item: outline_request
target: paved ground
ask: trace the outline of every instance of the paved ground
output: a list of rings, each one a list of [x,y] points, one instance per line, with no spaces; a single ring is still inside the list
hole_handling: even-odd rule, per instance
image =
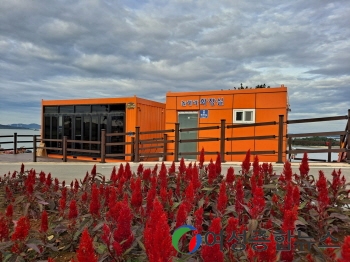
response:
[[[114,166],[119,167],[120,163],[108,163],[86,162],[71,160],[65,163],[58,159],[38,158],[38,162],[34,163],[32,161],[32,154],[5,155],[1,154],[0,157],[0,175],[20,169],[21,163],[24,163],[26,170],[34,169],[38,172],[43,171],[47,173],[50,171],[53,177],[57,177],[60,181],[64,180],[68,182],[77,178],[83,179],[87,171],[90,172],[94,164],[96,164],[98,172],[109,178],[112,170]],[[344,163],[310,163],[310,174],[318,177],[319,170],[323,170],[326,176],[330,179],[333,169],[341,169],[342,173],[350,183],[350,164]],[[241,163],[235,162],[228,162],[222,164],[223,173],[225,173],[230,166],[234,167],[236,174],[240,169]],[[277,174],[281,173],[284,165],[273,163],[273,167]],[[161,165],[161,162],[143,162],[144,167],[154,168],[155,164]],[[292,163],[293,172],[299,173],[299,163]],[[131,163],[130,164],[133,171],[136,171],[139,163]],[[171,162],[165,162],[168,168],[171,164]]]

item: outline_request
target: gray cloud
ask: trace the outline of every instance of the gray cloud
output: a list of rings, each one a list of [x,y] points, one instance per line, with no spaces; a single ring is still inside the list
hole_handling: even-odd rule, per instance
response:
[[[144,1],[118,0],[53,1],[36,0],[32,1],[2,0],[0,15],[0,123],[22,122],[27,123],[40,121],[40,99],[54,99],[131,96],[135,95],[164,102],[166,92],[202,90],[228,89],[241,84],[252,86],[264,83],[271,86],[287,85],[292,111],[289,118],[318,117],[327,115],[345,115],[350,107],[349,101],[350,93],[350,27],[350,3],[344,0],[334,1],[319,0],[282,2],[273,0],[262,1],[200,1],[178,0],[167,2],[156,0]],[[308,128],[319,129],[312,125]],[[340,122],[336,127],[344,125]],[[330,124],[326,128],[335,127]]]

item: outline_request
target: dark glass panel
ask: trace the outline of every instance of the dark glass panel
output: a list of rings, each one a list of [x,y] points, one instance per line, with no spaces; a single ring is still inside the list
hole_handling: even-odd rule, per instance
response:
[[[45,106],[44,109],[44,113],[58,113],[58,106]]]
[[[75,112],[78,113],[90,113],[91,111],[91,106],[89,105],[79,105],[75,106]]]
[[[88,141],[90,141],[90,127],[91,121],[90,116],[84,116],[83,119],[83,128],[82,132],[83,140]],[[83,146],[83,148],[88,150],[90,149],[90,145],[86,143],[84,143]]]
[[[58,126],[58,117],[56,116],[52,116],[51,132],[52,136],[51,138],[53,139],[57,139],[58,138],[58,134],[57,130]],[[57,142],[52,142],[52,147],[57,147]]]
[[[106,112],[107,114],[108,110],[108,105],[92,105],[92,113],[95,113]]]
[[[98,141],[99,139],[99,117],[95,115],[93,116],[91,116],[91,141]],[[98,148],[96,144],[92,144],[91,147],[92,150],[97,150]]]
[[[45,126],[44,130],[45,134],[44,132],[44,138],[46,139],[50,139],[51,137],[51,132],[50,128],[51,124],[50,121],[51,117],[49,116],[45,116],[44,121],[44,128]],[[44,146],[51,147],[51,143],[50,141],[46,141]]]
[[[82,140],[82,127],[81,129],[82,121],[82,117],[78,116],[76,117],[75,118],[75,140]],[[77,149],[81,149],[82,147],[83,146],[79,143],[75,143],[75,148]]]
[[[74,106],[60,106],[60,113],[74,113]]]
[[[116,112],[120,111],[125,112],[125,104],[111,104],[110,107],[110,112]]]

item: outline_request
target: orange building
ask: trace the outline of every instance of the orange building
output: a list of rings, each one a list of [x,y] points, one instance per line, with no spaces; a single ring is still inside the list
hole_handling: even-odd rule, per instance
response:
[[[166,96],[166,129],[173,129],[176,122],[180,123],[180,128],[204,127],[218,125],[220,126],[221,119],[226,119],[226,125],[279,121],[279,115],[283,115],[286,122],[288,115],[287,87],[281,86],[282,87],[272,88],[241,89],[235,90],[223,90],[192,92],[168,92]],[[251,150],[252,151],[278,151],[278,137],[270,139],[262,140],[243,140],[225,141],[225,152],[235,152]],[[270,126],[262,126],[238,128],[226,129],[225,138],[239,137],[278,135],[278,125],[272,125]],[[179,153],[194,152],[198,152],[204,147],[205,151],[219,151],[220,141],[214,142],[201,142],[179,143]],[[205,130],[184,132],[180,132],[180,140],[185,139],[216,138],[220,137],[220,129],[214,130]],[[259,155],[259,161],[277,162],[277,154],[263,155]],[[238,155],[225,155],[225,161],[243,161],[244,155],[240,154]],[[192,155],[186,155],[185,159],[199,159],[199,156]],[[174,144],[168,144],[168,152],[174,152]],[[207,155],[205,161],[216,158],[212,155]],[[283,151],[286,151],[286,140],[284,137],[283,142]],[[168,133],[168,139],[174,139],[174,133]],[[284,135],[288,126],[284,123]],[[283,162],[286,158],[285,153],[282,154]]]
[[[100,141],[101,137],[100,129],[105,129],[107,133],[122,133],[135,132],[135,127],[139,126],[141,131],[163,130],[165,126],[165,104],[144,99],[134,96],[135,97],[111,98],[81,99],[59,100],[42,100],[42,132],[41,136],[46,139],[61,139],[64,135],[69,140]],[[108,146],[105,153],[109,154],[131,154],[131,144],[125,145]],[[100,145],[96,144],[76,143],[68,143],[68,147],[74,149],[99,150]],[[86,159],[96,159],[100,157],[100,154],[68,151],[68,156],[78,158],[83,156]],[[125,135],[123,136],[107,137],[107,142],[131,142],[131,136]],[[60,142],[54,141],[45,141],[46,147],[55,147],[60,146]],[[116,158],[123,160],[130,161],[132,156],[121,156]],[[142,139],[154,138],[154,135],[143,135]],[[59,153],[59,151],[52,150],[48,150],[49,154]]]

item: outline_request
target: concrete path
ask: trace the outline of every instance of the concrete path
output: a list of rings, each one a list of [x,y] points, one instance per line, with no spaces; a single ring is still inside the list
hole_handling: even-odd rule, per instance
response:
[[[97,167],[97,171],[109,179],[112,170],[114,166],[119,167],[120,163],[110,163],[84,162],[70,161],[65,163],[58,159],[38,158],[38,163],[32,163],[32,154],[22,154],[4,158],[0,154],[0,175],[6,174],[6,173],[20,170],[21,163],[25,164],[25,170],[35,169],[38,172],[43,171],[48,174],[50,171],[53,177],[57,177],[60,181],[64,180],[68,183],[76,178],[79,179],[83,179],[87,171],[90,172],[95,163]],[[344,163],[309,163],[310,169],[310,174],[318,177],[319,170],[323,170],[328,179],[332,178],[331,174],[334,169],[340,169],[348,182],[350,182],[350,164]],[[222,170],[223,174],[226,174],[228,168],[232,166],[237,174],[241,168],[241,163],[235,162],[227,162],[222,164]],[[157,163],[160,167],[161,162],[142,162],[145,168],[153,168]],[[279,175],[283,169],[283,164],[272,163],[275,171]],[[293,173],[299,174],[299,163],[292,163]],[[139,164],[131,162],[130,165],[132,170],[135,172]],[[165,162],[166,166],[169,167],[172,162]],[[180,163],[176,163],[176,167],[178,167]],[[187,165],[190,162],[186,161]]]

